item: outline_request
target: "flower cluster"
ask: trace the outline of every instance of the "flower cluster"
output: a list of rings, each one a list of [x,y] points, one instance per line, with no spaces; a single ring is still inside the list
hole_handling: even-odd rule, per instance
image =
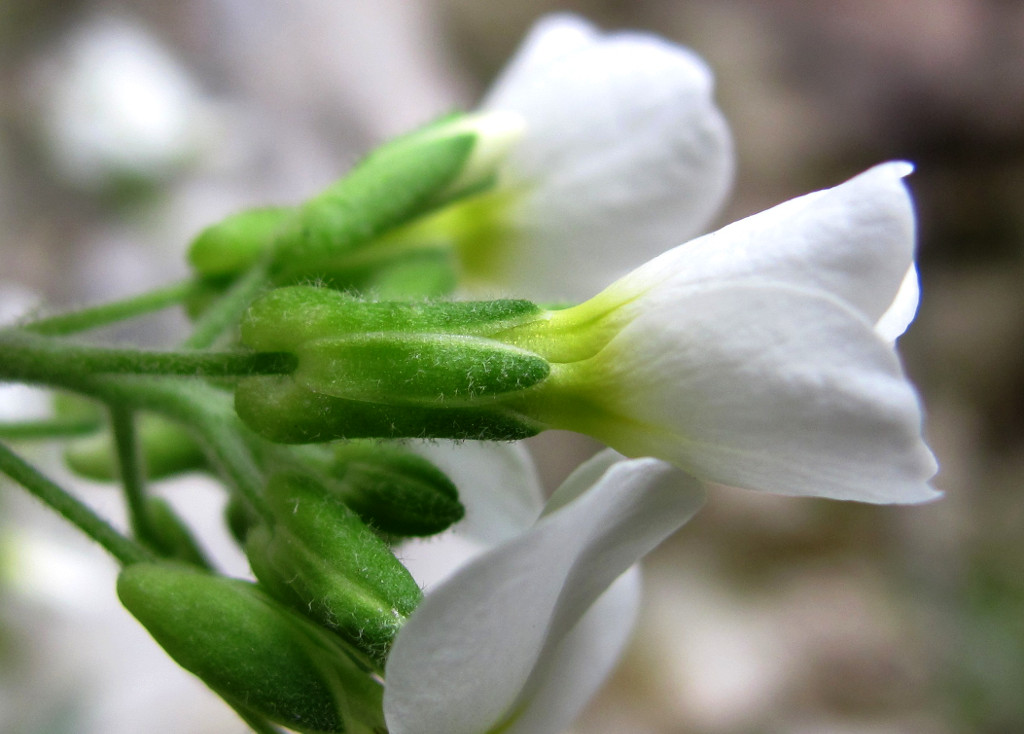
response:
[[[831,189],[800,197],[691,241],[719,210],[734,175],[730,133],[714,102],[711,72],[693,53],[649,34],[599,32],[579,18],[556,15],[539,23],[475,114],[446,117],[381,147],[332,187],[302,204],[244,211],[201,232],[188,253],[196,278],[184,289],[3,330],[1,379],[46,385],[85,396],[109,408],[109,433],[94,405],[63,398],[57,419],[79,421],[92,436],[67,448],[68,466],[93,478],[123,481],[134,537],[122,537],[6,448],[0,454],[0,468],[107,547],[124,566],[117,590],[124,605],[176,661],[201,678],[261,732],[278,722],[300,732],[557,733],[572,721],[608,674],[628,638],[639,601],[638,560],[697,513],[710,482],[775,493],[883,503],[914,503],[934,498],[935,460],[921,436],[921,405],[894,347],[917,310],[914,215],[905,163],[884,163]],[[146,480],[187,470],[215,473],[230,491],[228,520],[257,581],[220,577],[174,511],[146,494]],[[177,301],[186,304],[195,327],[182,352],[150,353],[89,347],[62,336]],[[544,503],[532,463],[516,440],[555,428],[588,434],[610,447],[583,465]]]

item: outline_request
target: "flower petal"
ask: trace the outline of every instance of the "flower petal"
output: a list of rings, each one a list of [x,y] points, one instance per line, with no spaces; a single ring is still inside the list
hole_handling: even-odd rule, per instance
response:
[[[669,280],[674,287],[749,278],[819,289],[842,299],[876,323],[892,304],[914,258],[915,228],[913,205],[902,179],[912,171],[910,164],[897,162],[880,165],[836,187],[799,197],[675,248],[641,267],[610,287],[606,295],[624,300]]]
[[[527,449],[522,444],[485,441],[438,441],[410,441],[406,447],[430,461],[445,473],[458,489],[460,499],[466,510],[466,516],[455,527],[459,534],[490,545],[496,545],[516,537],[534,524],[544,507],[543,493],[535,465]]]
[[[902,283],[889,307],[878,320],[875,327],[876,332],[888,341],[893,342],[906,331],[916,315],[920,298],[920,289],[918,273],[916,266],[912,265],[906,274]]]
[[[539,477],[529,451],[521,444],[480,441],[409,441],[406,447],[430,461],[445,473],[457,487],[460,499],[466,511],[465,517],[447,532],[433,538],[408,540],[401,547],[401,560],[420,585],[429,590],[488,549],[516,537],[529,529],[539,517],[544,505]]]
[[[540,734],[561,732],[572,723],[605,681],[618,661],[631,636],[638,615],[641,598],[641,575],[639,565],[634,565],[605,591],[548,656],[548,664],[537,668],[520,697],[523,708],[512,707],[518,711],[513,723],[501,729],[501,734]]]
[[[592,489],[558,511],[541,519],[530,531],[480,557],[429,594],[400,633],[389,657],[384,703],[386,720],[392,734],[433,731],[455,734],[481,734],[532,710],[520,694],[534,692],[529,682],[550,680],[548,672],[556,669],[559,647],[593,603],[620,574],[693,515],[704,499],[700,483],[651,458],[615,463]],[[539,711],[530,713],[535,732],[554,731],[543,726],[560,724],[564,711],[557,714],[558,721],[542,722]]]
[[[937,466],[921,435],[922,414],[916,393],[905,377],[894,349],[874,331],[874,325],[840,300],[818,291],[747,279],[702,286],[664,287],[648,293],[637,317],[597,356],[579,365],[575,379],[588,386],[589,399],[607,416],[585,430],[628,455],[654,455],[672,462],[706,480],[784,494],[818,496],[874,502],[920,502],[938,495],[927,483]]]
[[[636,265],[702,229],[717,212],[731,184],[734,158],[728,127],[712,99],[712,73],[694,53],[655,36],[639,33],[596,34],[583,24],[563,17],[540,25],[530,37],[522,57],[512,65],[483,104],[485,109],[517,111],[529,124],[521,144],[511,152],[502,185],[521,190],[509,213],[513,242],[490,263],[492,283],[507,286],[517,294],[537,299],[584,298]],[[552,49],[564,38],[569,40],[559,52]]]
[[[492,85],[482,106],[494,108],[493,100],[500,100],[508,94],[515,95],[516,87],[522,85],[522,80],[534,78],[538,75],[543,75],[545,68],[555,63],[561,58],[574,52],[580,48],[594,43],[600,34],[597,28],[583,18],[569,13],[556,13],[542,18],[532,27],[512,59],[508,62],[498,78]],[[505,91],[511,85],[512,92]]]

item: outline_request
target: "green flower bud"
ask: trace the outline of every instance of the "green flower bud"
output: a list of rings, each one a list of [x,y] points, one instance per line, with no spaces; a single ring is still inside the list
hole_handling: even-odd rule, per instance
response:
[[[294,213],[294,209],[287,207],[266,207],[243,211],[228,217],[220,222],[204,229],[192,242],[187,255],[189,263],[202,276],[207,278],[240,273],[255,263],[272,245],[275,233],[286,219]]]
[[[189,471],[207,468],[206,459],[201,448],[193,439],[190,433],[180,425],[156,415],[146,414],[140,416],[137,422],[138,441],[147,476],[153,480]],[[119,477],[119,465],[113,437],[109,431],[70,442],[64,453],[64,460],[70,469],[81,476],[98,481],[116,481]]]
[[[121,571],[116,588],[122,603],[176,662],[200,678],[227,701],[242,710],[252,711],[300,732],[343,732],[346,726],[339,711],[338,696],[365,701],[360,709],[373,710],[375,691],[368,678],[361,685],[356,677],[343,678],[340,666],[346,661],[335,660],[305,621],[276,603],[253,584],[164,564],[134,564]]]
[[[485,113],[444,119],[378,148],[348,175],[319,195],[302,205],[277,234],[274,245],[274,277],[280,283],[331,272],[350,264],[354,250],[387,232],[454,199],[482,189],[492,182],[497,165],[508,146],[518,139],[522,124],[518,117],[502,113]]]
[[[274,525],[252,528],[246,538],[246,551],[257,578],[277,598],[331,630],[382,664],[393,639],[422,597],[419,586],[382,540],[361,521],[355,512],[309,477],[295,474],[279,474],[272,478],[266,489],[266,498],[275,516]]]
[[[265,255],[273,259],[272,280],[279,285],[314,279],[332,287],[394,295],[431,296],[450,292],[455,283],[454,255],[449,242],[390,240],[384,235],[456,199],[490,188],[506,152],[521,136],[524,121],[516,114],[497,112],[449,116],[379,147],[338,183],[298,207],[269,207],[240,212],[204,230],[192,243],[188,259],[211,291],[218,291]],[[207,294],[199,294],[189,304],[191,313],[201,312]]]
[[[442,532],[464,516],[464,508],[459,501],[456,487],[446,475],[424,458],[399,448],[357,442],[337,446],[334,461],[330,467],[328,488],[338,496],[372,528],[387,535],[405,537],[422,537]]]

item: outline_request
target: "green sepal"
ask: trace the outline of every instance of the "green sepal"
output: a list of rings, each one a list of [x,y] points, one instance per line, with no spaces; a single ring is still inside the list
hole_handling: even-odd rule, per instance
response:
[[[459,176],[473,149],[476,136],[468,132],[449,136],[425,135],[398,140],[373,152],[347,176],[302,206],[284,223],[275,240],[273,273],[276,280],[290,280],[296,277],[316,277],[319,268],[390,230],[430,211],[444,202],[441,192]]]
[[[256,300],[250,307],[241,324],[242,343],[258,351],[289,351],[307,341],[364,332],[390,332],[456,334],[476,336],[489,336],[541,317],[543,313],[535,304],[524,300],[460,301],[365,301],[335,290],[310,286],[291,286],[273,290]]]
[[[152,414],[140,415],[137,425],[138,440],[147,478],[158,479],[189,471],[207,469],[207,461],[202,449],[187,430],[179,424]],[[108,431],[69,442],[64,452],[64,460],[68,467],[80,476],[98,481],[116,481],[119,477],[119,464],[112,434]]]
[[[294,212],[293,207],[264,207],[242,211],[204,229],[193,241],[189,248],[187,256],[189,262],[196,271],[206,278],[238,274],[252,265],[269,250],[274,241],[274,235],[281,226]]]
[[[286,472],[272,477],[266,489],[266,497],[275,518],[273,525],[253,528],[246,537],[246,552],[255,575],[272,595],[339,635],[382,665],[394,637],[423,596],[419,586],[383,540],[377,535],[343,502],[310,477]]]
[[[344,338],[314,340],[296,348],[299,366],[292,375],[296,382],[313,391],[343,398],[368,402],[443,406],[466,405],[497,395],[526,389],[546,378],[551,369],[544,359],[532,353],[491,340],[472,337],[428,334],[364,334]]]
[[[250,428],[271,441],[288,444],[318,443],[345,438],[446,438],[464,440],[518,440],[535,435],[548,427],[498,403],[490,402],[471,407],[453,407],[382,404],[349,400],[311,391],[299,385],[290,376],[266,376],[242,379],[236,388],[235,405],[238,415]]]
[[[440,533],[463,518],[465,511],[459,500],[456,487],[444,473],[426,459],[399,447],[357,441],[337,445],[328,473],[329,480],[327,487],[334,492],[374,530],[391,537],[423,537]]]
[[[116,588],[122,603],[174,660],[198,677],[231,704],[248,709],[301,733],[341,732],[345,729],[335,696],[336,680],[332,680],[331,663],[303,622],[252,584],[172,565],[147,563],[128,566],[120,573]]]

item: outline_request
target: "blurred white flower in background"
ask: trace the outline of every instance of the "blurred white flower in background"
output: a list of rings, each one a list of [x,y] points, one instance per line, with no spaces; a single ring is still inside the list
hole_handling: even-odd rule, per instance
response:
[[[54,54],[44,59],[36,69],[34,90],[40,110],[40,120],[54,168],[71,183],[87,188],[97,188],[121,179],[149,181],[165,178],[211,143],[216,127],[213,110],[183,66],[140,24],[119,16],[98,16],[75,28],[62,42]]]

